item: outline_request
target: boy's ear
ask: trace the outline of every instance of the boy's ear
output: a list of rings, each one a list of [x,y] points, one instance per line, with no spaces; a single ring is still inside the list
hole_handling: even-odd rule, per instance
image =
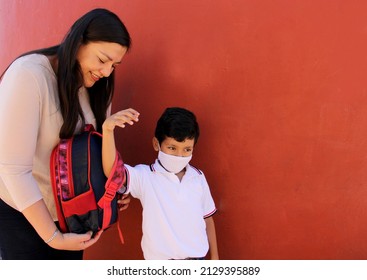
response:
[[[152,142],[154,150],[158,152],[159,150],[159,142],[157,138],[155,137],[153,137]]]

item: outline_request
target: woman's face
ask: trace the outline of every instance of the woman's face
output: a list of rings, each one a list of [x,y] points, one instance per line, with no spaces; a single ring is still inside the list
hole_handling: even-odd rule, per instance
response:
[[[93,86],[100,78],[107,77],[111,74],[117,65],[120,64],[123,57],[127,53],[127,49],[128,48],[116,43],[106,42],[89,42],[89,43],[81,45],[77,53],[77,59],[80,65],[83,77],[83,82],[84,86],[88,88]]]

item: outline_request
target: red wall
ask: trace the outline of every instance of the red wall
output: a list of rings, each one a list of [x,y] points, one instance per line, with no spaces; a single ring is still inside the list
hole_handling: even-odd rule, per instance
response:
[[[202,129],[202,135],[195,150],[193,162],[205,172],[219,211],[215,216],[220,254],[222,259],[367,259],[367,203],[367,83],[365,77],[367,70],[367,2],[352,0],[317,1],[227,0],[197,0],[175,1],[155,0],[113,1],[61,1],[56,5],[51,1],[10,1],[0,0],[0,71],[16,56],[23,51],[58,43],[74,20],[89,9],[103,5],[119,14],[130,31],[133,39],[133,48],[117,71],[117,96],[114,103],[114,110],[132,107],[142,112],[139,125],[117,131],[118,147],[127,163],[151,163],[156,156],[150,144],[156,120],[166,106],[184,106],[196,112]],[[126,243],[120,246],[116,227],[106,231],[99,243],[86,251],[86,259],[141,259],[140,241],[141,233],[141,208],[138,201],[134,200],[120,219]]]

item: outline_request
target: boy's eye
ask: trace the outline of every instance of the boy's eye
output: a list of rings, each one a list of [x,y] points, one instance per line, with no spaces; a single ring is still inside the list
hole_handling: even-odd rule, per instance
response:
[[[174,147],[168,147],[168,149],[172,150],[176,150],[175,149]]]

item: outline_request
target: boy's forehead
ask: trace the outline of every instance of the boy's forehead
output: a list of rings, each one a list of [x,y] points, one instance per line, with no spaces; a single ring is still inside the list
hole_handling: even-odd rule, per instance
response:
[[[192,139],[186,138],[184,141],[180,142],[171,137],[166,137],[163,142],[166,144],[170,145],[183,146],[193,146],[194,144],[194,139]]]

